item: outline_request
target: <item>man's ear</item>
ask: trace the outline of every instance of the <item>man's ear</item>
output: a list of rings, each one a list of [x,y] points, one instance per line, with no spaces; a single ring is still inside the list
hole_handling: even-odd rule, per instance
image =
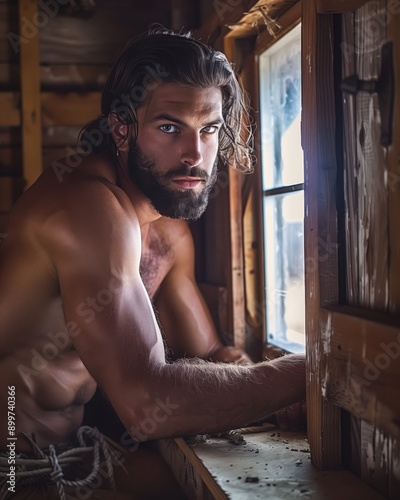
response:
[[[127,152],[129,148],[129,142],[128,138],[129,132],[129,126],[119,121],[117,115],[114,113],[110,113],[108,117],[108,122],[110,129],[111,134],[117,147],[120,152]]]

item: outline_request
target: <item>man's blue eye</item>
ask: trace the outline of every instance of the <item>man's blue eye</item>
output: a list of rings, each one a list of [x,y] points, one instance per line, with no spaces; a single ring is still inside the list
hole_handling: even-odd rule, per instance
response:
[[[163,132],[168,133],[174,133],[178,130],[176,126],[171,124],[168,124],[160,126],[160,128]]]

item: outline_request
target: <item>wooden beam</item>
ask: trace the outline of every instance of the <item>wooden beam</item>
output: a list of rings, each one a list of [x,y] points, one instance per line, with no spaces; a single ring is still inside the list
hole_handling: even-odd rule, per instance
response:
[[[366,4],[370,0],[316,0],[317,12],[320,14],[324,14],[343,13],[347,12],[354,11]]]
[[[331,17],[317,15],[315,0],[302,0],[302,143],[304,152],[305,172],[305,247],[306,331],[308,435],[313,463],[316,468],[341,468],[341,418],[340,409],[326,401],[321,392],[321,381],[326,369],[327,360],[323,348],[323,341],[319,327],[319,319],[320,303],[334,301],[337,296],[337,278],[329,276],[329,264],[332,260],[328,251],[321,257],[321,242],[325,245],[325,240],[335,227],[332,220],[328,220],[329,208],[335,199],[332,195],[333,185],[328,184],[334,172],[331,155],[331,138],[326,145],[325,141],[334,128],[332,124],[332,104],[335,100],[332,96],[332,65],[330,45],[332,34]],[[332,291],[328,286],[330,278],[332,284]],[[324,155],[324,148],[328,145],[328,151]],[[325,219],[325,230],[322,224]],[[334,250],[331,256],[336,257]],[[333,102],[327,102],[331,97]],[[322,230],[322,237],[318,234]]]
[[[320,328],[324,338],[324,348],[329,354],[329,359],[322,385],[326,396],[330,401],[386,431],[396,439],[400,439],[400,387],[398,383],[400,379],[400,328],[398,318],[391,316],[346,306],[337,306],[321,310]]]
[[[387,33],[388,41],[393,41],[393,62],[395,74],[395,94],[393,116],[393,132],[392,130],[393,143],[388,149],[387,153],[388,157],[388,200],[389,222],[389,247],[390,251],[389,264],[389,311],[399,313],[400,309],[400,232],[398,226],[398,214],[400,203],[400,95],[400,32],[397,20],[393,19],[387,25]]]
[[[246,346],[245,298],[244,277],[243,233],[242,189],[241,173],[230,167],[229,174],[230,219],[231,249],[231,286],[233,314],[233,327],[234,345],[244,350]],[[224,38],[224,51],[229,61],[235,61],[235,39],[228,36]]]
[[[208,489],[212,496],[213,500],[228,500],[228,497],[214,480],[211,474],[202,461],[198,457],[191,447],[186,443],[184,439],[180,438],[176,438],[175,441],[176,445],[180,451],[184,454],[189,463],[200,477]]]
[[[214,10],[203,25],[196,31],[196,38],[200,39],[206,43],[210,40],[215,48],[219,50],[224,50],[224,37],[229,31],[228,24],[233,24],[240,20],[245,12],[246,12],[257,3],[257,0],[243,0],[240,3],[236,2],[230,2],[223,1],[213,2]]]
[[[28,40],[20,45],[21,83],[21,114],[22,136],[22,159],[24,176],[27,188],[34,183],[42,171],[42,125],[40,103],[40,62],[39,39],[39,30],[36,30]],[[19,0],[19,23],[20,33],[22,33],[26,19],[33,20],[38,10],[37,0]]]
[[[34,183],[42,171],[42,144],[40,90],[40,62],[39,39],[39,29],[37,29],[28,40],[20,45],[21,83],[21,114],[22,136],[23,158],[23,170],[27,188]],[[32,21],[37,13],[38,9],[37,0],[19,0],[19,21],[20,33],[22,33],[26,20]]]

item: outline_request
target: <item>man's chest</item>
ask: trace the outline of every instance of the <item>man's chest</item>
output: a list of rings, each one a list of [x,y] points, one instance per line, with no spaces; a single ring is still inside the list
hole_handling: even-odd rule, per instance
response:
[[[146,289],[151,299],[153,299],[162,282],[170,270],[174,262],[175,254],[171,244],[167,240],[165,236],[156,231],[151,229],[146,239],[143,243],[142,250],[142,255],[140,265],[140,274]]]

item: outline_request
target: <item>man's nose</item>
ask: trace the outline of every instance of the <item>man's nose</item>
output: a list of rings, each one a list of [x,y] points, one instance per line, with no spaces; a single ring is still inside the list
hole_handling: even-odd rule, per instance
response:
[[[199,134],[188,134],[185,138],[182,147],[181,162],[190,167],[197,166],[203,161],[202,149],[201,138]]]

